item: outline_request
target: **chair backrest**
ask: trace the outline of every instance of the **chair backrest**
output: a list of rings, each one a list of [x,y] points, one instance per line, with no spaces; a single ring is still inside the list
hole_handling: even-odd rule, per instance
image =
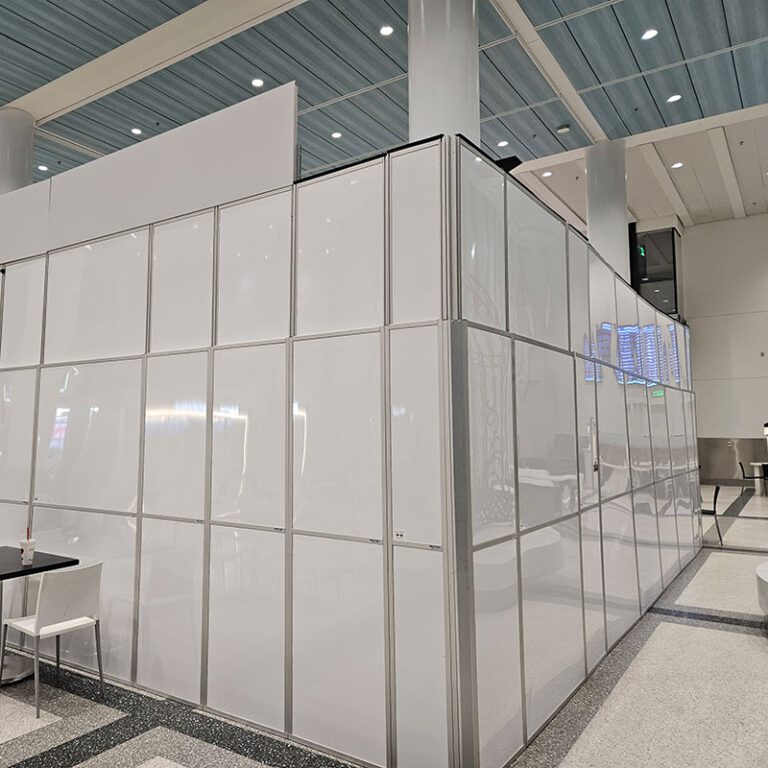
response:
[[[42,575],[37,602],[35,631],[39,631],[44,627],[77,618],[88,617],[97,619],[99,614],[100,589],[102,569],[102,562],[94,564],[47,572]]]
[[[744,479],[746,479],[746,472],[743,464],[740,460],[738,463],[741,470],[743,480]]]

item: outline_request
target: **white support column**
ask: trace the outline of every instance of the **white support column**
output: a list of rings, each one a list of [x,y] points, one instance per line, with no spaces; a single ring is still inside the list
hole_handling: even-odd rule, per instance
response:
[[[478,25],[476,0],[409,0],[409,138],[413,141],[439,134],[461,134],[476,144],[480,143]]]
[[[630,281],[626,178],[626,158],[624,140],[618,140],[599,142],[586,150],[587,177],[587,219],[588,237],[595,250],[608,261],[625,280]]]
[[[30,114],[20,109],[5,107],[0,110],[0,194],[11,191],[30,184],[32,180],[33,146],[34,136],[34,120]]]

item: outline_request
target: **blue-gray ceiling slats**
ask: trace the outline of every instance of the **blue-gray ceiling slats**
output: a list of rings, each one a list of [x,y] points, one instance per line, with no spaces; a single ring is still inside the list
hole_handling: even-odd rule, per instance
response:
[[[606,0],[520,0],[520,4],[524,11],[534,25],[545,24],[567,15],[588,9],[601,4]]]
[[[479,42],[481,46],[486,45],[492,42],[509,36],[511,32],[509,28],[501,17],[496,9],[489,0],[485,0],[478,3],[478,14]]]
[[[36,136],[34,150],[34,165],[33,180],[38,181],[48,178],[52,175],[78,166],[90,160],[90,156],[83,154],[72,148],[52,141],[43,136]],[[38,170],[40,165],[47,167],[47,171]]]
[[[732,51],[744,107],[756,106],[768,102],[768,41]]]
[[[741,109],[743,106],[732,53],[726,52],[688,64],[687,69],[693,82],[704,117]]]
[[[732,46],[768,36],[768,13],[766,7],[766,0],[725,0],[724,7],[730,38]]]
[[[619,22],[624,35],[641,70],[644,71],[679,62],[684,56],[666,0],[642,0],[638,2],[621,2],[613,6],[613,10]],[[656,29],[659,34],[651,41],[642,41],[642,35],[650,28]]]
[[[689,58],[713,52],[729,47],[731,43],[722,0],[667,0],[669,8],[683,52],[684,58]]]

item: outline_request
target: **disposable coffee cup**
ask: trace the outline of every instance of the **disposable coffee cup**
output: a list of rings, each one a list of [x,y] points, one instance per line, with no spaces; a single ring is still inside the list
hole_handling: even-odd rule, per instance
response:
[[[35,539],[31,539],[27,540],[21,540],[20,543],[22,565],[31,565],[33,562],[35,550]]]

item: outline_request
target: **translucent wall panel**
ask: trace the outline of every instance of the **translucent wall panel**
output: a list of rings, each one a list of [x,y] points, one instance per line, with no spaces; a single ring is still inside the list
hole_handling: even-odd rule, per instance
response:
[[[512,180],[507,179],[507,216],[509,303],[509,330],[568,350],[568,298],[566,252],[566,229],[564,223]]]
[[[442,182],[441,169],[442,144],[438,143],[405,150],[390,156],[391,285],[393,322],[399,323],[438,319],[441,315],[441,290],[443,223],[441,186]]]
[[[62,506],[74,506],[128,512],[136,512],[138,480],[142,364],[138,359],[67,367],[44,368],[41,375],[35,490],[35,500]]]
[[[51,254],[49,268],[47,302],[45,352],[45,362],[63,362],[141,354],[145,351],[146,331],[148,230],[138,231]]]
[[[630,481],[626,408],[623,378],[621,372],[605,367],[598,367],[600,374],[596,385],[597,389],[601,495],[603,499],[615,496],[622,493],[630,488]]]
[[[300,335],[378,326],[383,323],[384,228],[384,179],[383,160],[326,176],[297,187],[297,330]]]
[[[285,604],[284,581],[284,536],[280,533],[214,526],[211,530],[208,677],[208,705],[215,709],[271,728],[282,729],[284,724],[284,618]]]
[[[137,680],[138,684],[196,703],[200,701],[200,654],[202,601],[203,525],[193,523],[144,518],[142,525],[141,568],[139,607],[138,656]]]
[[[680,560],[678,550],[678,538],[672,480],[661,481],[655,485],[657,505],[658,522],[664,586],[667,587],[680,571]]]
[[[655,385],[649,388],[648,394],[651,423],[651,428],[654,469],[656,480],[669,477],[671,473],[671,462],[667,416],[666,390],[663,386]]]
[[[153,233],[152,256],[150,344],[151,352],[205,347],[211,345],[214,218],[213,211],[156,226]]]
[[[629,433],[630,459],[632,484],[635,489],[654,482],[654,472],[651,448],[650,420],[648,402],[648,391],[647,382],[641,379],[626,384],[625,390],[627,405],[627,417]]]
[[[512,378],[512,341],[506,337],[470,328],[468,332],[469,369],[468,373],[470,426],[469,434],[470,444],[472,522],[474,544],[515,533],[514,463],[514,436]]]
[[[682,568],[691,560],[694,554],[694,535],[692,515],[692,506],[690,482],[687,474],[674,478],[674,488],[678,539],[681,563]]]
[[[378,765],[384,765],[386,757],[383,576],[382,549],[380,545],[297,535],[294,539],[293,630],[293,734],[342,753]]]
[[[576,457],[575,393],[573,363],[569,356],[544,348],[517,341],[515,347],[515,360],[517,407],[517,433],[519,504],[521,528],[528,528],[571,513],[578,509],[578,491]]]
[[[221,209],[219,215],[218,304],[217,343],[225,344],[286,337],[289,333],[292,223],[292,193],[288,191]]]
[[[438,334],[436,326],[391,331],[390,337],[391,399],[392,514],[395,539],[439,545],[442,541],[442,499],[439,359]]]
[[[520,669],[517,558],[517,542],[508,541],[474,552],[475,645],[476,649],[480,768],[502,768],[523,745],[522,712]]]
[[[655,381],[660,381],[660,373],[656,327],[656,314],[654,308],[642,298],[637,298],[639,322],[641,334],[641,372],[648,379]]]
[[[691,472],[689,476],[693,521],[694,543],[694,547],[697,551],[702,545],[702,525],[701,510],[702,506],[698,472]]]
[[[675,386],[680,386],[681,381],[680,362],[679,352],[677,344],[676,323],[662,312],[659,316],[659,321],[661,326],[662,340],[662,348],[666,349],[669,372],[669,383]]]
[[[686,439],[688,455],[688,463],[689,469],[694,470],[698,469],[698,449],[695,422],[695,403],[693,393],[685,393],[684,398],[686,433]]]
[[[580,514],[581,532],[581,546],[583,569],[583,579],[587,665],[588,672],[593,669],[606,652],[605,613],[604,596],[600,513],[597,507]]]
[[[614,272],[590,249],[589,260],[589,289],[592,344],[592,356],[609,363],[616,364],[616,327],[617,323],[614,280]]]
[[[683,399],[683,393],[678,389],[667,388],[666,393],[670,446],[672,461],[672,470],[674,475],[686,471],[688,467],[688,461],[686,441],[685,418]]]
[[[628,494],[621,498],[602,504],[603,552],[605,583],[606,625],[608,646],[615,644],[639,616],[638,578],[633,520],[632,495]]]
[[[293,455],[294,525],[299,529],[378,538],[382,536],[381,338],[378,333],[297,342],[294,347]]]
[[[28,518],[28,506],[20,504],[14,504],[0,503],[0,546],[18,547],[20,540],[25,537]],[[2,615],[0,619],[24,615],[23,604],[24,579],[13,579],[4,581]],[[11,636],[8,642],[16,642],[15,638]]]
[[[29,500],[31,461],[33,441],[36,370],[19,370],[0,373],[0,498],[17,501],[25,501]]]
[[[45,276],[45,259],[41,258],[14,265],[7,265],[4,279],[5,284],[2,313],[2,337],[0,341],[0,366],[5,367],[36,365],[40,362]]]
[[[448,749],[448,716],[443,575],[443,553],[396,546],[394,553],[395,591],[395,632],[397,747],[398,765],[442,768],[449,764]]]
[[[147,363],[147,387],[146,396],[143,512],[149,514],[197,519],[204,517],[205,462],[207,396],[207,353],[151,357]]]
[[[278,344],[257,347],[217,350],[214,356],[214,388],[211,516],[213,520],[283,527],[285,523],[286,345]]]
[[[690,335],[690,329],[687,325],[684,329],[685,349],[686,372],[687,380],[689,384],[689,388],[693,389],[692,362],[691,356]]]
[[[653,487],[634,491],[634,506],[641,607],[644,611],[658,596],[662,590],[662,580],[656,502],[654,491]]]
[[[461,309],[462,318],[506,330],[506,312],[505,217],[505,174],[494,165],[479,156],[468,147],[462,145],[460,157],[460,209]]]
[[[589,289],[589,252],[587,243],[574,231],[569,228],[567,241],[568,247],[568,274],[570,318],[570,349],[574,352],[589,356],[591,352]]]
[[[679,365],[679,386],[684,389],[689,389],[687,350],[685,335],[685,327],[678,323],[675,323],[676,341],[677,353]]]
[[[617,326],[618,366],[625,371],[637,374],[642,374],[641,356],[642,352],[642,342],[638,320],[637,295],[632,288],[617,276],[615,280],[617,309]]]
[[[527,720],[528,735],[533,735],[585,677],[585,668],[579,534],[579,516],[525,535],[521,539],[523,616]]]
[[[124,680],[130,680],[132,654],[136,526],[135,517],[35,507],[33,531],[39,550],[69,555],[80,559],[82,565],[94,562],[103,562],[100,614],[103,658],[105,672]],[[62,660],[97,670],[97,663],[93,631],[81,631],[62,635],[61,646]],[[52,654],[56,652],[53,640],[44,642],[43,651]]]
[[[576,379],[576,398],[578,441],[577,445],[580,501],[581,509],[598,503],[599,495],[597,414],[596,409],[596,395],[594,378],[595,364],[577,357],[575,361]]]
[[[668,316],[657,311],[656,314],[656,325],[660,381],[665,384],[674,383],[672,365],[672,350],[670,346],[670,338],[668,326],[671,321]]]

